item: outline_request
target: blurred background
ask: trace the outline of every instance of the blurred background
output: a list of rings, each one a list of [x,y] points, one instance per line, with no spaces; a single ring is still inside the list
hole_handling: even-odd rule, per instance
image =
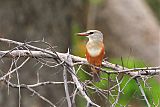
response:
[[[23,42],[28,41],[41,40],[43,39],[49,43],[53,46],[57,46],[56,49],[59,52],[67,52],[67,49],[70,47],[72,54],[84,57],[85,53],[85,48],[86,38],[78,37],[75,34],[78,32],[82,32],[91,29],[96,29],[101,31],[104,35],[104,40],[107,60],[121,65],[121,56],[128,67],[135,67],[156,66],[160,65],[160,0],[0,0],[0,37],[11,39]],[[65,95],[63,85],[58,86],[48,86],[44,88],[42,87],[35,89],[54,103],[56,103],[58,107],[66,107],[66,100],[62,103],[57,103],[64,98]],[[9,95],[6,90],[8,86],[2,85],[0,87],[0,107],[18,107],[18,89],[10,89]],[[32,93],[22,90],[21,107],[49,107],[49,105],[44,102],[36,96],[32,96]],[[32,60],[21,70],[23,71],[20,80],[21,78],[22,83],[36,83],[36,75],[37,69],[41,66],[32,67],[36,61]],[[51,69],[44,67],[39,70],[40,74],[40,80],[46,80],[63,81],[62,73],[60,68]],[[160,96],[156,96],[160,93],[160,91],[154,91],[160,89],[159,85],[160,81],[159,75],[150,81],[153,90],[149,91],[150,92],[146,91],[148,96],[152,96],[155,102],[158,103]],[[128,96],[122,96],[121,104],[126,104],[126,100],[133,92],[133,86],[131,85],[126,88]],[[138,101],[138,106],[134,102],[138,100],[134,99],[130,103],[133,107],[141,107],[145,106],[144,101]],[[1,71],[5,72],[9,68],[10,60],[6,63],[1,63]],[[0,49],[6,50],[2,44]],[[83,107],[83,104],[79,104],[79,107]],[[107,106],[102,104],[104,107]]]

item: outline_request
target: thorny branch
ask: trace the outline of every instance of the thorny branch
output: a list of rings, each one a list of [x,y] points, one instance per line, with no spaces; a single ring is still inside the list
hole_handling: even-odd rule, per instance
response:
[[[68,107],[72,107],[71,104],[72,106],[70,96],[68,88],[67,79],[67,69],[64,65],[63,75],[64,83],[64,87],[67,101],[68,105]]]
[[[87,89],[93,90],[107,100],[107,94],[109,94],[114,101],[113,103],[112,101],[112,107],[115,107],[118,103],[120,95],[123,91],[125,87],[130,81],[130,80],[135,79],[143,97],[146,102],[147,106],[150,107],[150,104],[139,81],[140,78],[146,78],[149,76],[159,75],[160,73],[160,66],[154,67],[137,68],[129,69],[123,66],[117,65],[118,64],[113,64],[107,61],[103,61],[102,66],[103,64],[103,68],[96,67],[96,69],[101,70],[101,71],[110,75],[111,74],[117,75],[114,82],[112,79],[113,85],[108,89],[110,90],[97,88],[92,81],[87,81],[83,82],[79,80],[79,78],[76,74],[75,66],[80,66],[77,70],[77,71],[81,70],[83,65],[94,66],[89,64],[85,58],[83,58],[69,54],[69,52],[67,53],[60,53],[55,51],[53,47],[46,42],[42,41],[38,41],[38,42],[42,42],[50,48],[44,49],[30,45],[31,42],[23,43],[7,39],[1,38],[0,37],[0,42],[5,42],[11,44],[17,45],[16,47],[10,50],[2,51],[0,51],[0,59],[5,58],[12,58],[23,57],[27,58],[19,65],[15,65],[17,66],[13,69],[12,68],[12,64],[10,69],[7,73],[0,77],[0,81],[4,81],[9,86],[13,88],[17,88],[19,89],[24,88],[30,91],[46,102],[51,106],[56,107],[56,105],[51,102],[51,101],[44,97],[39,93],[35,90],[33,88],[50,84],[58,85],[59,84],[64,84],[64,86],[68,107],[72,107],[72,106],[75,102],[75,97],[79,91],[81,95],[87,102],[87,107],[93,106],[100,107],[99,105],[95,103],[89,95]],[[20,84],[19,77],[17,77],[18,84],[15,84],[8,80],[13,77],[9,76],[14,73],[17,73],[17,76],[19,76],[18,71],[20,69],[27,63],[30,58],[33,58],[43,65],[52,68],[59,66],[63,66],[63,76],[64,82],[52,82],[54,81],[39,82],[35,84]],[[131,77],[126,83],[122,89],[120,85],[122,83],[123,79],[123,78],[119,80],[117,76],[121,74],[126,75],[132,76]],[[75,86],[76,88],[72,96],[69,92],[68,84],[76,85]],[[71,76],[73,81],[67,81],[67,75],[66,70]],[[114,91],[117,90],[117,95],[113,95],[112,91]],[[47,58],[55,60],[53,61],[49,61],[44,58]],[[111,71],[104,69],[105,68],[109,68],[113,70],[109,70]],[[93,75],[89,73],[85,71],[87,75]],[[19,107],[20,107],[20,101],[21,99],[19,97]],[[103,80],[107,80],[106,78],[102,78]],[[73,96],[72,101],[71,100],[71,96],[72,98]]]
[[[76,72],[75,73],[75,68],[72,66],[73,64],[71,56],[68,54],[67,61],[67,63],[71,66],[69,67],[68,68],[68,69],[71,73],[72,71],[71,75],[73,80],[76,85],[77,88],[85,99],[86,99],[87,103],[87,107],[93,106],[100,107],[100,106],[91,101],[91,100],[88,96],[81,82],[80,82],[75,74]]]
[[[10,85],[9,86],[13,87],[14,88],[19,88],[19,87],[28,89],[29,91],[35,94],[40,98],[51,105],[51,106],[56,107],[53,103],[41,95],[36,91],[29,86],[24,84],[19,85],[11,83],[11,82],[5,80],[6,83]]]
[[[133,76],[137,75],[135,76],[150,75],[159,75],[160,73],[160,66],[154,67],[137,68],[129,69],[128,68],[122,69],[125,68],[119,65],[110,63],[110,62],[105,61],[101,64],[105,67],[113,69],[112,71],[108,71],[98,67],[95,67],[103,72],[111,74],[114,74],[125,73],[129,75]],[[55,58],[54,54],[51,55],[41,51],[42,50],[37,51],[23,50],[12,50],[14,51],[9,52],[11,51],[0,51],[0,57],[10,57],[12,58],[20,56],[23,57],[41,58]],[[73,61],[75,62],[74,65],[87,65],[92,66],[94,65],[90,65],[85,58],[83,58],[76,56],[71,55]],[[64,60],[66,56],[66,53],[58,53],[57,51],[57,54],[60,58]]]

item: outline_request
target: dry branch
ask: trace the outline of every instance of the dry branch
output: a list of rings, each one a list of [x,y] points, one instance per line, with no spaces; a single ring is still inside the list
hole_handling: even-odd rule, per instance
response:
[[[11,58],[22,57],[26,57],[26,60],[14,69],[9,71],[8,73],[0,77],[0,81],[4,81],[10,86],[14,88],[25,88],[32,92],[33,92],[43,100],[48,103],[52,106],[55,107],[55,105],[50,101],[44,97],[39,94],[39,93],[32,89],[33,87],[44,86],[48,84],[64,84],[64,88],[65,90],[68,107],[71,107],[73,103],[74,105],[75,96],[79,90],[80,94],[81,92],[82,97],[86,99],[87,103],[87,106],[93,106],[100,107],[100,106],[93,102],[90,97],[89,97],[85,88],[87,88],[96,91],[106,99],[107,99],[105,94],[107,93],[111,95],[115,100],[115,102],[111,105],[115,107],[117,103],[118,104],[119,97],[122,92],[124,88],[121,89],[120,85],[122,80],[119,81],[117,77],[115,82],[118,83],[112,87],[108,90],[105,90],[97,88],[92,82],[87,83],[93,85],[91,86],[90,86],[85,83],[81,82],[77,76],[76,77],[76,72],[74,66],[77,65],[83,65],[94,66],[89,64],[85,58],[82,58],[77,56],[71,55],[68,53],[60,53],[55,51],[49,44],[45,43],[45,44],[49,46],[49,49],[44,49],[33,46],[27,43],[23,43],[15,41],[2,38],[0,38],[1,43],[2,42],[6,42],[10,44],[14,44],[18,46],[16,47],[11,50],[4,51],[0,51],[0,58]],[[64,82],[53,82],[51,81],[43,82],[35,84],[28,85],[24,84],[14,84],[9,81],[6,80],[6,77],[10,76],[10,74],[14,73],[24,65],[30,58],[34,58],[39,61],[42,65],[46,65],[49,67],[55,67],[61,65],[62,65],[64,69],[63,70]],[[110,74],[115,74],[119,75],[120,74],[124,74],[128,75],[132,77],[126,84],[132,79],[135,79],[144,98],[148,106],[149,107],[150,105],[142,87],[140,83],[139,82],[138,78],[143,77],[151,76],[160,74],[160,66],[154,67],[137,68],[129,69],[125,67],[115,64],[113,64],[107,61],[103,61],[102,64],[104,68],[108,68],[112,69],[112,71],[108,71],[102,68],[96,67],[96,69],[98,69],[105,73]],[[76,88],[73,94],[72,103],[71,101],[68,86],[69,82],[70,83],[76,86]],[[113,89],[117,87],[118,89],[118,93],[116,99],[113,96],[111,92],[112,88]],[[48,62],[48,61],[43,58],[55,59],[55,62],[49,62],[49,63],[53,63],[56,64],[52,66],[48,65]],[[66,70],[69,72],[72,77],[73,81],[67,81],[67,77]]]
[[[85,99],[86,99],[87,103],[87,107],[93,106],[97,107],[101,107],[100,106],[91,101],[91,100],[88,96],[85,90],[83,85],[82,84],[78,79],[76,75],[75,68],[73,66],[72,58],[70,54],[68,52],[67,55],[67,60],[66,58],[67,63],[71,66],[69,67],[68,68],[68,69],[71,73],[72,71],[71,75],[73,80],[76,85],[77,88]]]
[[[9,83],[9,87],[10,86],[13,88],[20,88],[18,87],[23,88],[25,88],[31,92],[36,95],[43,100],[48,103],[53,107],[56,107],[53,103],[40,94],[36,91],[27,85],[23,84],[20,85],[14,84],[6,80],[5,81],[8,85]]]
[[[114,74],[123,73],[127,74],[131,76],[140,76],[151,75],[149,76],[155,75],[159,75],[160,73],[160,66],[154,67],[135,68],[131,69],[126,68],[116,64],[113,64],[107,61],[104,61],[102,64],[104,67],[114,69],[111,71],[107,71],[98,67],[96,68],[106,73]],[[56,58],[56,57],[49,54],[48,53],[48,52],[54,54],[52,55],[56,55],[51,51],[48,51],[48,49],[46,53],[39,50],[39,51],[23,50],[14,50],[12,51],[0,51],[0,57],[4,57],[11,58],[9,57],[13,58],[21,56],[19,57],[25,57],[42,58]],[[77,56],[71,55],[72,60],[76,63],[75,65],[79,64],[93,66],[89,64],[85,58],[82,58]],[[66,53],[62,53],[56,52],[59,57],[63,60],[65,60],[67,56],[67,54]]]

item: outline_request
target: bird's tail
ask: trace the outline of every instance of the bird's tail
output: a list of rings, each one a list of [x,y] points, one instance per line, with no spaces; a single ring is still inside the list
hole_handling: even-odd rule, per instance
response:
[[[93,67],[91,67],[91,69],[93,73],[93,81],[95,82],[99,82],[100,80],[100,74],[99,70],[98,70]]]

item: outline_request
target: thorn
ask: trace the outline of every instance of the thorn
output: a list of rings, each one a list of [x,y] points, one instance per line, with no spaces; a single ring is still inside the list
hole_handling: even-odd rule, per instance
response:
[[[68,55],[70,52],[70,48],[68,48],[67,53]]]
[[[43,43],[45,40],[43,36],[42,41]]]

